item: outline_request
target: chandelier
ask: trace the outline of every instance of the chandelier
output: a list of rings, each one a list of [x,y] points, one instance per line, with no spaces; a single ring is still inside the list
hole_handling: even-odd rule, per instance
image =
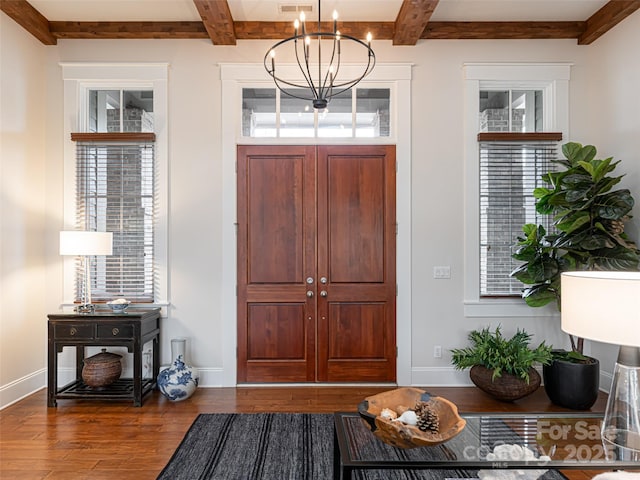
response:
[[[264,65],[267,72],[273,79],[276,86],[281,92],[291,97],[312,101],[314,109],[325,109],[331,98],[354,87],[373,70],[375,63],[375,54],[371,47],[371,33],[367,34],[366,42],[351,36],[341,34],[337,26],[338,13],[333,11],[333,32],[323,32],[321,26],[321,15],[320,0],[318,0],[318,20],[316,32],[308,32],[306,28],[304,11],[300,14],[300,18],[294,21],[294,35],[273,45],[266,54],[264,58]],[[341,45],[343,41],[353,42],[364,50],[366,57],[366,63],[362,62],[362,69],[357,77],[349,80],[338,77],[341,63]],[[277,49],[284,50],[285,45],[292,46],[302,79],[298,80],[286,79],[276,72],[276,53]],[[323,58],[323,45],[327,55]]]

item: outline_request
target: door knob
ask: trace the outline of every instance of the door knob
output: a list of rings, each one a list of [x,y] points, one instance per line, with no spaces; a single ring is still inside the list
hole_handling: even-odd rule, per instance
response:
[[[310,290],[306,292],[307,297],[312,298],[314,296],[314,292]]]
[[[320,296],[323,297],[327,297],[328,294],[327,291],[323,290],[320,292]]]

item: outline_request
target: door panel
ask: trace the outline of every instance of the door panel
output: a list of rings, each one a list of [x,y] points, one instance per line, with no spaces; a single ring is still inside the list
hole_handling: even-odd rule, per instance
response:
[[[314,380],[308,378],[309,362],[307,346],[308,323],[305,319],[305,304],[269,304],[251,303],[248,308],[246,351],[247,350],[245,382],[298,382]]]
[[[319,150],[318,163],[318,276],[326,278],[327,283],[319,286],[327,295],[318,297],[318,381],[395,381],[396,368],[395,305],[396,294],[395,209],[395,148],[391,146],[330,146]]]
[[[371,381],[395,381],[395,148],[391,146],[288,146],[284,147],[238,146],[238,382]]]
[[[385,170],[384,157],[331,155],[326,158],[327,166],[327,207],[329,215],[327,235],[331,254],[328,258],[330,275],[332,283],[384,283],[384,249],[385,235],[384,224],[385,202]]]
[[[306,278],[315,275],[316,267],[315,241],[316,237],[316,172],[315,147],[238,146],[238,382],[306,382],[315,380],[315,298],[306,296]]]
[[[304,156],[283,157],[258,155],[248,158],[247,184],[248,202],[247,216],[248,230],[248,284],[291,283],[300,282],[303,276],[304,238],[304,223],[298,220],[304,218]],[[269,245],[268,249],[269,255],[265,255],[265,245]]]
[[[385,356],[384,336],[379,333],[384,331],[385,313],[385,304],[359,304],[355,303],[347,304],[335,302],[329,302],[329,309],[328,338],[329,348],[328,358],[330,362],[334,360],[384,360]]]
[[[305,360],[305,347],[306,329],[304,321],[304,305],[272,304],[251,304],[248,308],[247,356],[249,361],[282,359],[295,360]]]

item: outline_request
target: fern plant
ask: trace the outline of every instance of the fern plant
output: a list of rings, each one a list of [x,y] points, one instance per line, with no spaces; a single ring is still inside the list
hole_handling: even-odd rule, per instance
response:
[[[519,329],[509,340],[503,336],[499,325],[493,332],[487,327],[481,330],[475,330],[469,333],[468,338],[472,345],[465,348],[451,350],[452,356],[452,363],[456,369],[460,370],[479,365],[493,371],[492,378],[500,377],[503,372],[519,377],[529,383],[529,370],[535,363],[548,364],[552,361],[551,346],[547,346],[544,341],[535,350],[529,346],[532,335],[523,330]]]

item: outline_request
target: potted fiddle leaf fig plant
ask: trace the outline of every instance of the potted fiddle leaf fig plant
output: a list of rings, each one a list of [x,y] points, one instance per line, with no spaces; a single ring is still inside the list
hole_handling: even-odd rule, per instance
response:
[[[534,348],[529,347],[532,335],[520,329],[509,339],[504,337],[499,326],[493,332],[487,327],[481,330],[475,330],[469,333],[468,338],[471,343],[470,347],[452,350],[452,363],[456,369],[463,369],[470,368],[470,377],[473,383],[485,392],[502,401],[512,401],[533,393],[541,385],[541,377],[534,367],[535,363],[546,364],[551,361],[551,347],[542,342],[538,347]]]
[[[523,228],[524,236],[518,238],[518,247],[512,258],[524,262],[510,274],[525,284],[522,296],[529,306],[538,307],[554,302],[560,310],[561,300],[560,279],[562,272],[586,270],[638,270],[640,265],[640,252],[635,244],[625,233],[625,222],[630,219],[634,201],[629,189],[614,189],[624,176],[611,175],[619,163],[611,158],[596,159],[597,149],[593,146],[570,142],[561,147],[565,158],[554,162],[564,168],[546,174],[541,177],[550,187],[535,188],[536,210],[539,214],[552,216],[556,232],[547,232],[542,225],[526,224]],[[596,402],[599,386],[599,361],[583,354],[583,339],[570,336],[572,351],[554,350],[554,361],[543,369],[545,389],[552,402],[568,408],[588,409]]]

